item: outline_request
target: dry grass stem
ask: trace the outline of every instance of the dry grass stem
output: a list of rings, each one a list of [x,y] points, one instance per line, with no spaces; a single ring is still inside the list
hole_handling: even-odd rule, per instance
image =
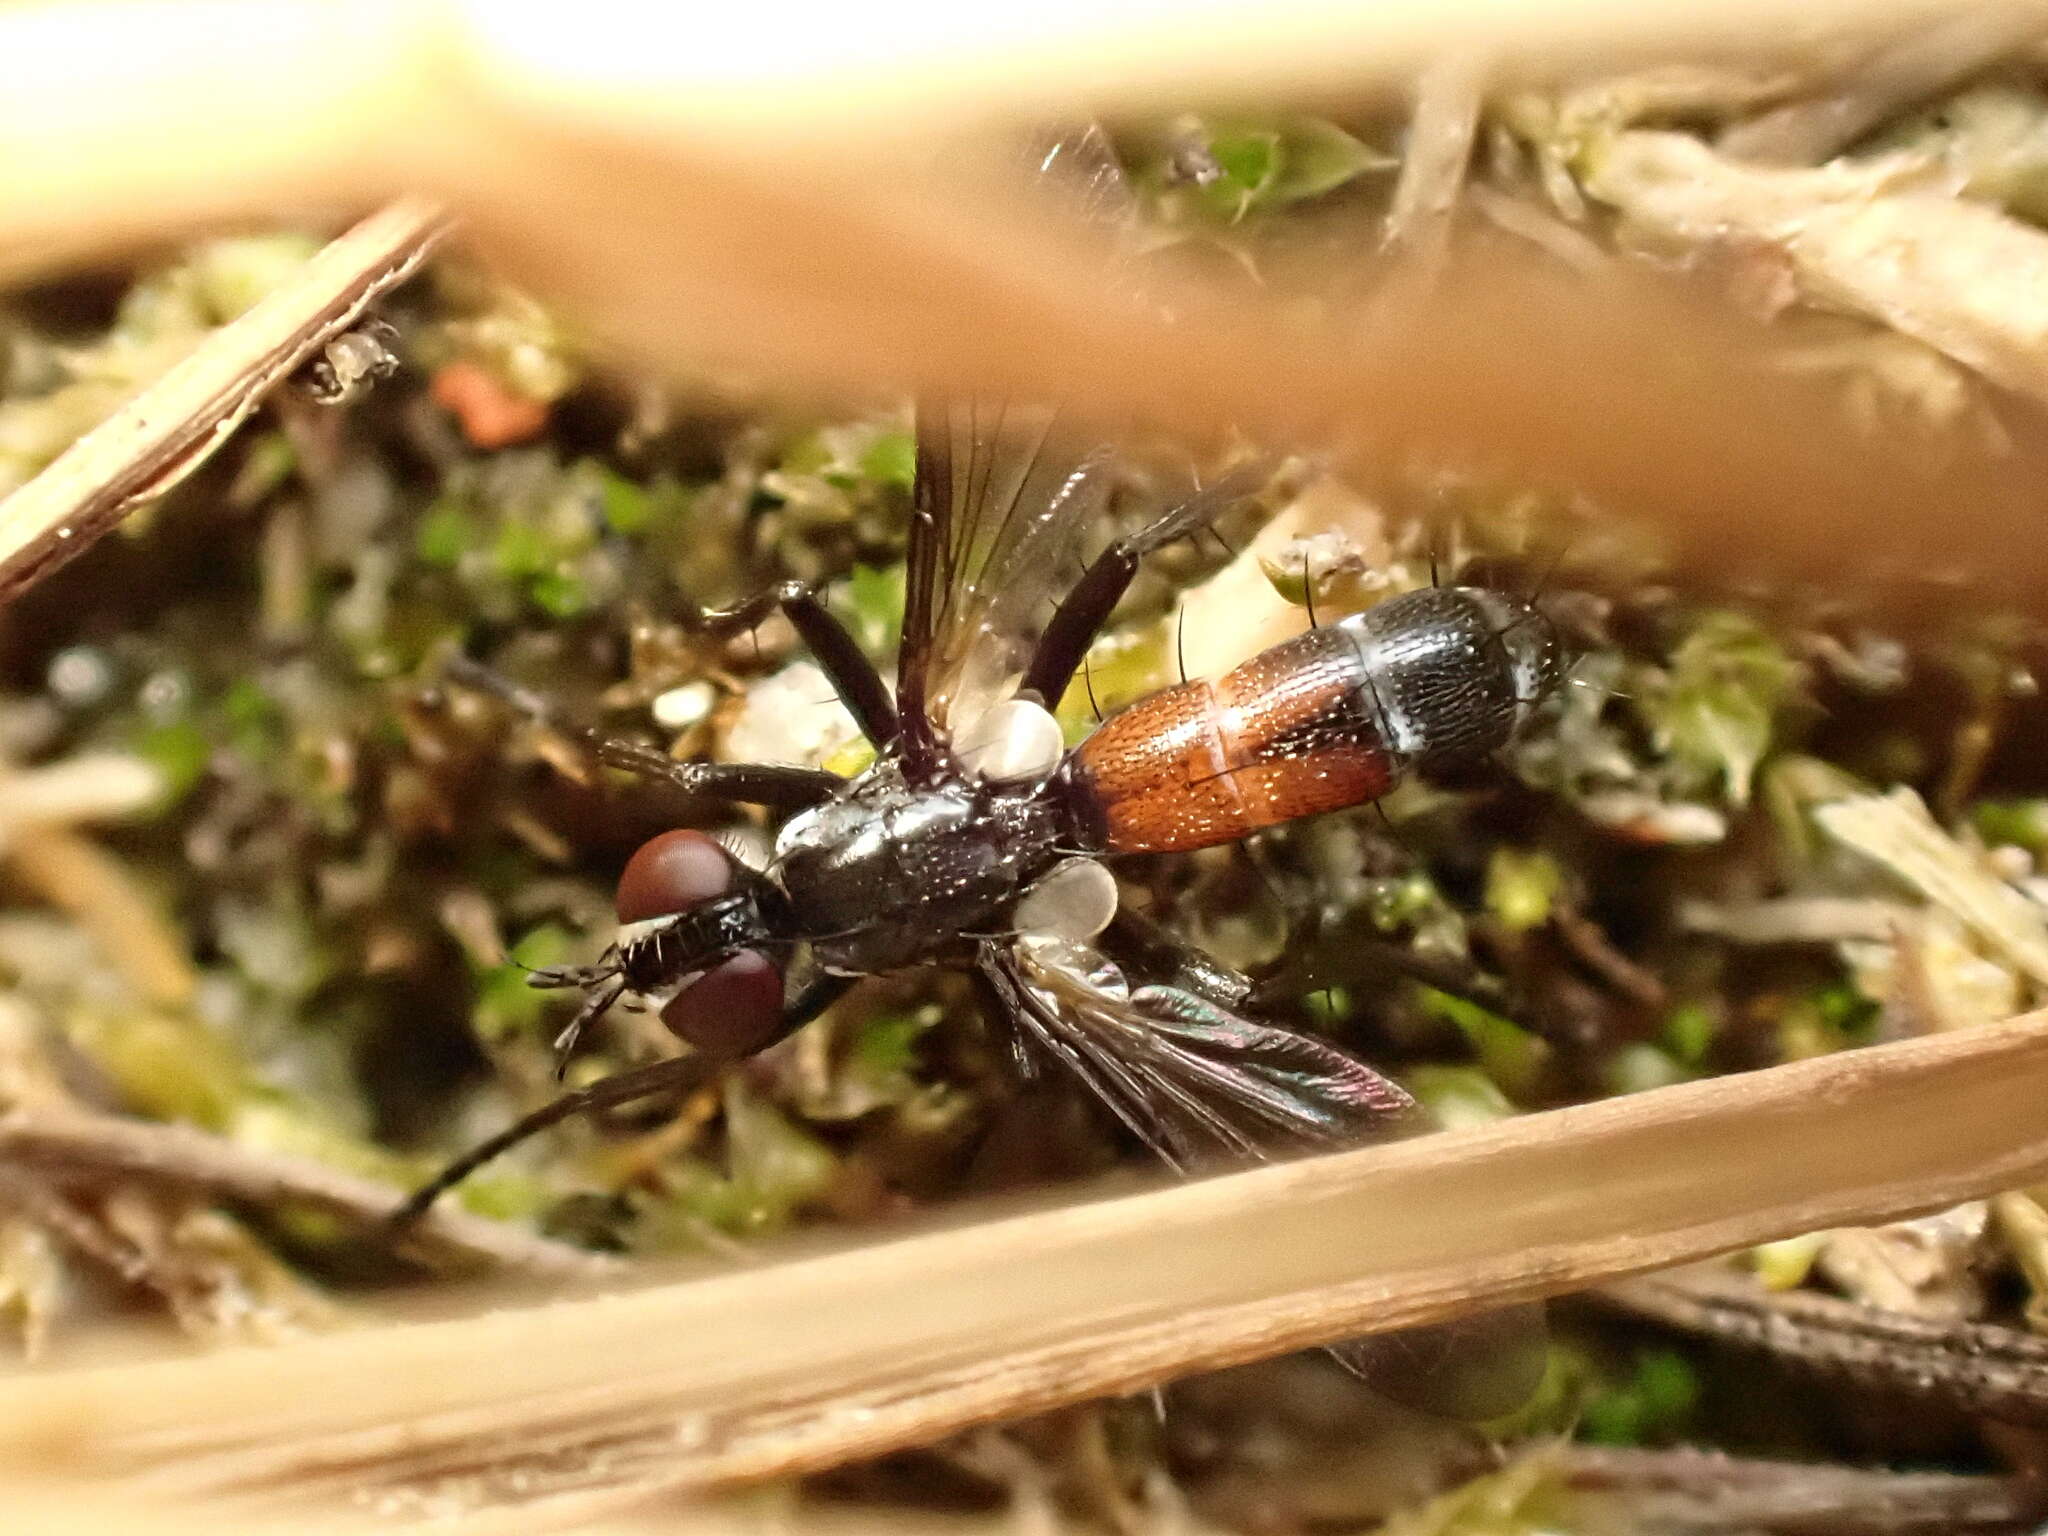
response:
[[[643,366],[674,370],[681,348],[747,359],[796,385],[847,392],[965,389],[1016,398],[1058,398],[1108,421],[1138,415],[1195,434],[1239,427],[1276,442],[1347,457],[1368,476],[1402,461],[1465,466],[1516,484],[1569,487],[1663,525],[1700,575],[1766,570],[1843,581],[1844,530],[1855,528],[1856,570],[1877,586],[1979,574],[2036,603],[2048,589],[2048,548],[2032,537],[2048,499],[2048,450],[2028,440],[2000,448],[1959,443],[1935,463],[1921,442],[1857,429],[1826,380],[1791,376],[1775,356],[1770,332],[1682,284],[1618,266],[1595,282],[1509,237],[1460,241],[1423,303],[1343,316],[1306,331],[1284,300],[1175,293],[1182,324],[1100,290],[1094,258],[984,188],[941,185],[909,174],[883,188],[845,173],[658,154],[628,140],[521,135],[509,121],[491,142],[504,172],[482,174],[470,200],[471,232],[529,284],[571,308]]]
[[[959,1428],[1357,1333],[1453,1318],[1501,1302],[1565,1291],[1802,1231],[1892,1218],[2027,1183],[2048,1171],[2036,1108],[2048,1086],[2048,1014],[1547,1113],[1472,1130],[921,1236],[734,1275],[192,1360],[102,1368],[9,1383],[0,1392],[0,1460],[167,1492],[313,1495],[534,1504],[568,1516],[658,1489],[695,1489],[825,1465],[929,1441]]]
[[[322,133],[295,119],[314,199],[360,183],[425,185],[466,212],[478,242],[636,361],[684,371],[736,360],[793,388],[855,397],[962,388],[1066,400],[1110,419],[1138,412],[1196,433],[1241,425],[1285,444],[1483,468],[1516,483],[1569,487],[1669,525],[1698,569],[1774,566],[1839,580],[1845,528],[1875,583],[1973,573],[2005,581],[2028,602],[2048,591],[2048,546],[2036,539],[2048,470],[2040,445],[1961,447],[1936,466],[1918,443],[1856,431],[1828,385],[1774,373],[1764,331],[1636,273],[1590,281],[1512,241],[1465,260],[1417,315],[1359,317],[1305,334],[1282,301],[1215,306],[1185,295],[1200,322],[1177,327],[1101,293],[1094,259],[1005,199],[900,148],[908,75],[950,103],[939,118],[968,129],[1069,106],[1088,84],[1063,73],[1057,101],[993,19],[880,68],[873,50],[807,59],[817,88],[768,94],[740,68],[717,89],[679,90],[677,77],[718,53],[666,44],[619,9],[577,15],[581,50],[511,6],[476,5],[462,14],[477,30],[416,36],[400,10],[373,13],[400,31],[379,55],[354,23],[326,50],[339,70],[377,60],[384,92],[350,92],[326,78],[307,108],[343,114]],[[1351,82],[1394,78],[1449,39],[1485,36],[1507,79],[1513,42],[1602,40],[1608,61],[1634,35],[1673,47],[1674,29],[1739,37],[1781,7],[1645,14],[1602,2],[1521,7],[1469,0],[1457,7],[1383,7],[1368,30],[1328,5],[1218,6],[1167,20],[1109,9],[1066,16],[1065,61],[1116,60],[1097,104],[1138,106],[1170,88],[1184,99],[1210,85],[1284,96],[1343,65]],[[96,169],[82,125],[63,180],[17,166],[0,208],[32,225],[44,191],[61,230],[83,220],[81,185],[133,232],[153,189],[126,186],[121,156]],[[70,498],[0,508],[0,551],[89,534]],[[161,102],[122,108],[129,131],[177,135],[177,69],[223,93],[218,61],[161,54]],[[208,188],[168,188],[169,213],[217,205],[236,185],[233,156],[181,159]],[[303,3],[247,39],[310,50],[331,8]],[[274,209],[280,173],[266,141],[246,195]],[[1913,7],[1845,4],[1831,14],[1844,25],[1925,14]],[[972,107],[955,93],[983,73],[1008,83]],[[275,106],[269,89],[233,106],[254,118]],[[938,60],[982,49],[977,67],[935,70]],[[760,100],[773,98],[780,132],[763,131]],[[147,492],[160,461],[117,495]],[[885,133],[871,112],[884,99],[896,124]],[[1080,47],[1099,31],[1131,46]],[[0,593],[24,573],[0,561]],[[34,143],[63,136],[38,117]],[[91,5],[37,9],[80,17]]]
[[[403,1193],[384,1183],[351,1175],[308,1159],[247,1147],[189,1127],[67,1111],[0,1113],[0,1161],[32,1168],[50,1179],[131,1177],[170,1182],[262,1208],[299,1204],[333,1214],[375,1230]],[[408,1233],[407,1248],[430,1260],[459,1267],[503,1268],[555,1278],[588,1277],[616,1271],[608,1260],[460,1210],[445,1201]]]
[[[0,503],[0,603],[16,595],[90,546],[141,502],[161,494],[203,462],[278,384],[420,265],[443,224],[433,205],[408,199],[376,213],[320,251],[291,282],[206,339],[193,353]]]
[[[711,154],[775,142],[789,158],[1066,113],[1082,102],[1128,110],[1397,88],[1445,51],[1481,38],[1524,71],[1556,71],[1595,60],[1607,68],[1672,49],[1753,48],[1759,36],[1782,41],[1792,17],[1810,50],[1839,37],[1884,37],[1946,9],[1930,0],[1744,0],[1651,8],[1610,0],[1384,0],[1363,26],[1355,6],[1324,0],[1215,0],[1167,9],[1144,0],[986,5],[942,12],[924,0],[899,0],[843,10],[771,6],[723,10],[710,28],[699,14],[623,0],[593,0],[570,11],[496,0],[188,0],[174,11],[139,0],[50,0],[0,10],[0,266],[18,271],[223,216],[353,200],[406,187],[464,184],[496,118],[512,114],[532,128],[592,127]],[[2011,0],[1977,0],[1978,10],[2004,12]]]
[[[69,914],[92,939],[108,966],[120,974],[141,998],[167,1007],[187,1003],[197,985],[197,973],[182,938],[120,860],[87,837],[57,827],[18,828],[3,851],[7,870],[33,893]]]

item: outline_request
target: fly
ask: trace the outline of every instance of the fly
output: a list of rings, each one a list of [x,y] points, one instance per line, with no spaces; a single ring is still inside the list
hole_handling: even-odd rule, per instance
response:
[[[1424,1111],[1399,1085],[1328,1042],[1255,1019],[1249,980],[1119,908],[1116,858],[1213,846],[1309,815],[1372,801],[1418,770],[1479,760],[1503,747],[1564,676],[1555,629],[1531,603],[1491,590],[1453,585],[1415,591],[1267,649],[1215,681],[1187,681],[1129,704],[1070,751],[1047,704],[1061,697],[1148,553],[1199,528],[1259,487],[1263,470],[1241,471],[1197,492],[1080,568],[1075,551],[1106,499],[1107,453],[1070,440],[1053,413],[971,403],[920,404],[897,679],[893,691],[809,588],[791,584],[703,622],[736,629],[778,607],[792,622],[877,754],[855,779],[788,765],[684,763],[632,742],[592,737],[599,759],[702,796],[785,813],[767,865],[754,869],[698,830],[666,831],[634,852],[616,888],[616,938],[594,965],[536,973],[535,985],[580,989],[584,1001],[556,1044],[564,1061],[584,1028],[623,998],[649,1006],[690,1051],[565,1094],[455,1161],[400,1208],[401,1224],[503,1149],[571,1115],[693,1086],[803,1027],[863,976],[931,963],[968,970],[992,1026],[1006,1030],[1022,1071],[1054,1063],[1088,1089],[1138,1140],[1180,1173],[1405,1135],[1428,1128]],[[1332,1352],[1413,1402],[1481,1418],[1518,1404],[1540,1349],[1504,1371],[1493,1345],[1536,1339],[1519,1311],[1474,1326],[1380,1336]],[[1123,186],[1104,139],[1092,129],[1057,142],[1044,158],[1100,212]],[[469,664],[457,670],[537,714],[547,706]]]

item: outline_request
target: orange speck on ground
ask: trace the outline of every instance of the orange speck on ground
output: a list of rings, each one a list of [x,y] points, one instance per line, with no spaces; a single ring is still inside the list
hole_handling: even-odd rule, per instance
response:
[[[467,361],[454,361],[436,370],[431,381],[432,399],[457,417],[466,440],[479,449],[496,449],[532,439],[544,430],[548,417],[547,403],[516,393],[481,365]]]

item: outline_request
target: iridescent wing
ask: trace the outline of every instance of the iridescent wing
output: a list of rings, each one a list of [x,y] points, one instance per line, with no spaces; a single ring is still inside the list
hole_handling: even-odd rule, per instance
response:
[[[1172,986],[1129,987],[1116,966],[1091,948],[1064,941],[1027,938],[1005,947],[990,943],[981,950],[980,969],[996,999],[1034,1047],[1071,1070],[1133,1134],[1173,1169],[1186,1175],[1220,1163],[1259,1161],[1410,1136],[1433,1128],[1425,1111],[1398,1085],[1328,1042],[1247,1018],[1211,1000]],[[1471,1421],[1497,1417],[1518,1408],[1534,1391],[1546,1363],[1541,1308],[1521,1305],[1452,1324],[1371,1336],[1330,1347],[1329,1354],[1380,1392],[1425,1410]]]
[[[1388,1139],[1427,1128],[1421,1107],[1398,1085],[1329,1043],[1286,1029],[1255,1022],[1195,994],[1169,986],[1128,987],[1115,967],[1092,949],[1068,942],[1026,938],[1006,949],[991,946],[983,951],[982,970],[1033,1043],[1077,1075],[1135,1136],[1178,1172],[1189,1173],[1222,1162],[1257,1160]]]
[[[919,401],[915,484],[897,688],[905,754],[914,767],[935,763],[939,744],[956,721],[971,719],[1013,689],[1052,604],[1083,570],[1085,531],[1105,508],[1110,456],[1097,439],[1061,420],[1057,409],[990,400]],[[1105,134],[1093,124],[1032,146],[1030,162],[1058,210],[1102,234],[1110,246],[1131,228],[1131,194]],[[1115,269],[1112,250],[1104,251],[1105,281]]]

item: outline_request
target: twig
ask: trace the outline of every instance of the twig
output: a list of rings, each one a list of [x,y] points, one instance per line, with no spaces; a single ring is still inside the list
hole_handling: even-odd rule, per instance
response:
[[[1411,281],[1427,284],[1440,265],[1468,170],[1482,108],[1487,69],[1483,55],[1467,52],[1446,55],[1426,69],[1418,82],[1405,153],[1382,238],[1385,247],[1400,250],[1411,264]]]
[[[383,295],[413,272],[438,238],[444,218],[432,204],[407,199],[381,210],[324,248],[289,283],[207,338],[184,360],[0,503],[0,604],[8,600],[89,547],[141,502],[164,493],[211,455],[272,389]]]
[[[1889,1312],[1812,1291],[1770,1292],[1750,1277],[1732,1271],[1705,1269],[1623,1281],[1600,1288],[1596,1301],[1678,1330],[1766,1354],[1793,1368],[1842,1380],[1864,1388],[1927,1399],[2010,1422],[2048,1426],[2048,1339],[2014,1329]]]
[[[1570,901],[1560,900],[1553,904],[1551,918],[1553,927],[1570,952],[1623,996],[1645,1010],[1661,1010],[1669,1005],[1669,991],[1655,973],[1633,961],[1616,946],[1603,928]]]
[[[311,1160],[244,1147],[194,1128],[77,1112],[19,1111],[0,1116],[0,1161],[32,1166],[46,1177],[125,1175],[180,1183],[263,1208],[300,1203],[328,1211],[365,1228],[379,1228],[402,1194],[387,1184],[350,1175]],[[557,1277],[592,1276],[615,1268],[600,1257],[444,1206],[408,1233],[408,1246],[433,1257]]]
[[[131,1243],[111,1232],[104,1224],[90,1220],[42,1180],[17,1169],[0,1167],[0,1208],[12,1208],[82,1256],[98,1264],[129,1284],[146,1284],[151,1278],[151,1267],[144,1255]]]
[[[2042,1492],[2020,1478],[1909,1472],[1743,1459],[1693,1449],[1653,1450],[1567,1446],[1560,1453],[1562,1478],[1571,1488],[1612,1491],[1627,1498],[1624,1509],[1635,1528],[1705,1533],[1770,1531],[1783,1536],[1961,1536],[1961,1532],[2014,1532],[2042,1516]]]
[[[2048,1158],[2037,1109],[2048,1086],[2048,1014],[1920,1039],[1510,1121],[705,1280],[213,1357],[92,1370],[0,1384],[0,1462],[131,1479],[155,1493],[276,1493],[536,1505],[567,1519],[660,1489],[696,1489],[828,1465],[930,1441],[965,1425],[1142,1387],[1167,1377],[1367,1332],[1435,1321],[1672,1265],[1792,1232],[1894,1218],[2041,1178]]]

